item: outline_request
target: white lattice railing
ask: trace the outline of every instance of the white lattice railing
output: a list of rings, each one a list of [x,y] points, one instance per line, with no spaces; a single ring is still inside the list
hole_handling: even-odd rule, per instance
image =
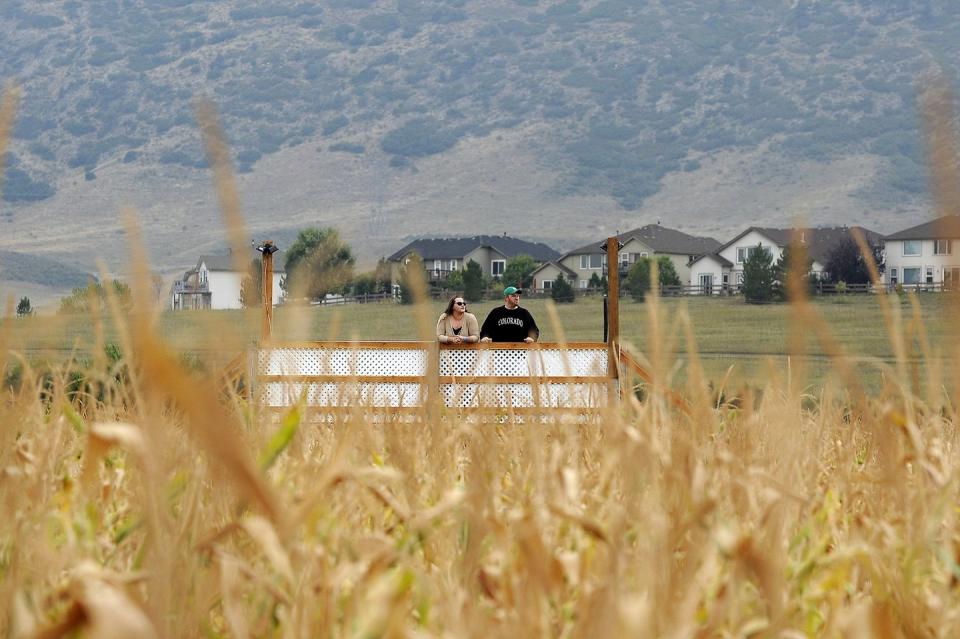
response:
[[[417,408],[427,404],[430,393],[438,393],[447,407],[532,409],[555,408],[594,408],[606,405],[611,389],[615,368],[609,365],[608,346],[603,343],[539,344],[532,345],[498,344],[451,346],[420,342],[303,342],[264,344],[256,352],[256,393],[263,405],[274,408],[294,405],[304,397],[308,406],[328,408],[348,408],[356,405],[386,408]]]

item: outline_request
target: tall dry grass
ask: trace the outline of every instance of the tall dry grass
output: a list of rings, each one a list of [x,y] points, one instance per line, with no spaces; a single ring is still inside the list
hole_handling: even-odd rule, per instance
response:
[[[649,373],[640,401],[625,378],[623,400],[587,424],[573,419],[533,425],[491,424],[433,408],[409,420],[374,420],[362,411],[317,423],[296,406],[278,419],[211,377],[186,371],[158,333],[134,217],[128,222],[139,291],[135,314],[114,316],[126,358],[94,360],[79,391],[66,369],[44,376],[24,362],[22,385],[2,390],[0,442],[0,633],[10,637],[373,636],[661,636],[887,637],[960,635],[957,420],[955,396],[942,386],[936,347],[911,331],[897,304],[883,307],[898,364],[885,369],[885,385],[872,393],[857,384],[857,369],[831,339],[830,328],[801,294],[793,295],[798,327],[814,333],[831,355],[837,376],[811,397],[800,370],[772,370],[763,388],[722,402],[706,384],[696,354],[693,327],[685,315],[667,318],[656,296],[648,304]],[[930,357],[922,385],[901,355],[918,342]],[[672,343],[687,343],[688,373],[680,387]],[[426,335],[433,316],[423,310]]]
[[[215,381],[186,371],[152,330],[149,312],[123,322],[129,359],[89,371],[86,390],[70,395],[66,373],[45,381],[27,365],[20,391],[5,390],[2,406],[0,555],[2,623],[6,636],[47,637],[82,628],[87,636],[710,636],[954,636],[960,632],[957,437],[955,406],[945,390],[917,395],[909,369],[890,370],[882,392],[874,396],[841,381],[849,374],[841,352],[834,355],[839,380],[812,398],[787,371],[774,371],[764,389],[719,406],[699,374],[694,351],[685,388],[675,387],[669,348],[649,354],[651,377],[642,402],[631,394],[592,423],[494,425],[451,413],[421,414],[419,423],[374,421],[360,412],[320,424],[295,407],[277,419]],[[654,297],[648,326],[661,343],[690,339],[696,327],[664,321]],[[796,309],[824,340],[830,332],[800,300]],[[687,398],[686,411],[670,400],[675,391]],[[907,320],[893,316],[895,331]]]

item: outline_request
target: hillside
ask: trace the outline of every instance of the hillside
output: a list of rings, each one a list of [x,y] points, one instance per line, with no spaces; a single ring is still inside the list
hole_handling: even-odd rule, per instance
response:
[[[413,235],[508,231],[562,247],[654,219],[723,237],[745,223],[787,224],[794,214],[813,223],[847,221],[889,232],[929,214],[915,91],[926,73],[939,68],[956,78],[956,57],[949,54],[960,37],[960,5],[946,1],[691,0],[666,3],[623,0],[330,0],[326,3],[207,0],[100,0],[96,3],[10,0],[0,4],[0,70],[24,89],[4,186],[2,248],[38,253],[89,272],[97,255],[119,270],[126,261],[117,210],[128,203],[140,211],[153,261],[165,273],[180,270],[224,240],[192,108],[196,95],[216,101],[233,150],[252,234],[290,236],[308,222],[339,225],[363,260],[371,261]]]

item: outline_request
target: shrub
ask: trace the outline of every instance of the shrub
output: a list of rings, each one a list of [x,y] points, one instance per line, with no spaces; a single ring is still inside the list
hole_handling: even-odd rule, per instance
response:
[[[100,281],[84,287],[74,288],[69,296],[61,298],[58,312],[62,314],[71,314],[88,313],[92,311],[93,304],[96,304],[98,312],[103,312],[107,307],[107,290]],[[132,305],[132,297],[130,287],[124,282],[117,280],[112,280],[109,285],[111,293],[121,310],[129,310]]]

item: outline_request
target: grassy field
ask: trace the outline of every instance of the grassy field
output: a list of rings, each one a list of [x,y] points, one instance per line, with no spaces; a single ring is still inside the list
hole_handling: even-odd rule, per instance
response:
[[[662,340],[666,350],[681,360],[679,374],[684,375],[687,345],[681,337],[681,318],[688,317],[693,330],[695,346],[708,378],[716,383],[728,376],[732,383],[758,385],[768,376],[770,364],[783,368],[790,353],[796,362],[798,351],[790,347],[792,307],[786,304],[746,305],[741,298],[702,299],[694,298],[668,298],[660,300],[660,314],[667,329]],[[276,309],[274,335],[278,339],[305,340],[328,339],[392,340],[429,339],[443,304],[434,302],[427,309],[391,304]],[[881,368],[894,362],[894,349],[875,296],[847,296],[814,299],[814,307],[846,354],[860,359],[856,362],[870,386],[879,385]],[[215,366],[244,350],[259,337],[259,311],[193,311],[161,314],[157,331],[177,349],[195,353]],[[88,353],[98,339],[91,318],[58,315],[19,319],[14,322],[13,337],[33,358],[62,359],[72,349]],[[571,305],[557,305],[553,315],[546,300],[528,299],[523,302],[538,319],[544,341],[601,341],[603,336],[601,299],[584,298]],[[931,294],[915,297],[921,320],[916,323],[910,297],[892,298],[901,320],[897,326],[914,346],[909,353],[918,354],[918,326],[926,333],[933,350],[924,359],[938,358],[951,329],[950,312],[953,302],[949,296]],[[652,305],[623,300],[621,308],[621,332],[624,343],[643,355],[651,349],[649,326]],[[829,378],[830,365],[824,345],[809,334],[804,341],[803,361],[813,383],[821,384]],[[485,301],[469,306],[481,322],[497,301]],[[101,341],[117,341],[117,329],[107,317]]]

